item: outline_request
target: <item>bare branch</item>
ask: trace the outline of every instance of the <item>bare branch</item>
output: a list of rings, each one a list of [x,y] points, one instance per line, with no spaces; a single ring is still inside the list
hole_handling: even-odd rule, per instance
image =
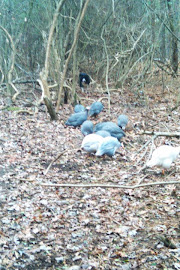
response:
[[[52,39],[54,31],[56,24],[57,19],[59,15],[59,13],[65,1],[66,0],[61,0],[58,5],[54,14],[53,20],[51,26],[48,39],[46,51],[45,68],[45,75],[46,79],[48,77],[49,65],[50,49],[52,41]]]
[[[14,44],[14,43],[11,36],[8,32],[4,27],[0,25],[0,29],[2,29],[4,31],[8,38],[10,42],[12,50],[12,53],[11,66],[8,72],[8,77],[7,75],[8,80],[7,87],[9,89],[9,93],[11,93],[10,86],[10,85],[12,81],[12,73],[14,68],[15,60],[16,50]]]
[[[58,160],[63,154],[67,152],[68,151],[63,150],[65,151],[60,152],[56,158],[52,160],[44,173],[44,175],[46,175],[54,162]]]
[[[143,134],[149,135],[153,135],[157,137],[159,136],[172,137],[180,137],[180,132],[157,132],[151,131],[153,132],[149,131],[145,131],[141,134],[139,135],[145,135]]]
[[[158,185],[165,185],[180,184],[180,181],[172,181],[170,182],[157,182],[155,183],[153,182],[145,184],[141,184],[132,186],[116,185],[98,184],[40,184],[40,186],[49,187],[70,187],[79,188],[77,187],[86,188],[100,187],[103,188],[115,188],[130,189],[134,189],[142,187],[146,187]]]
[[[101,33],[101,39],[103,40],[104,44],[104,48],[106,55],[106,62],[107,60],[106,69],[106,88],[108,95],[108,111],[110,115],[110,108],[111,110],[110,101],[110,93],[108,83],[109,66],[109,56],[108,54],[106,42],[103,36],[104,28],[103,26],[103,29]]]
[[[169,32],[180,42],[180,40],[168,26],[155,11],[155,10],[150,7],[146,2],[146,1],[143,0],[142,2],[154,13],[157,17],[164,25]]]
[[[20,93],[13,83],[11,82],[10,84],[13,89],[14,89],[16,93],[13,95],[12,100],[14,103],[17,97]]]

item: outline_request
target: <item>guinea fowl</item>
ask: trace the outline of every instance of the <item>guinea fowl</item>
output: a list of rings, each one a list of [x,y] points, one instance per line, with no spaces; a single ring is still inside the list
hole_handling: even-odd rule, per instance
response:
[[[157,166],[162,167],[164,168],[162,169],[169,169],[172,163],[178,158],[180,151],[180,147],[174,147],[167,145],[163,145],[159,147],[153,152],[151,160],[147,162],[146,166],[149,167]]]
[[[86,136],[87,135],[93,133],[93,124],[90,120],[86,120],[85,123],[84,121],[81,127],[81,130],[82,134]]]
[[[112,136],[118,139],[119,141],[124,135],[125,137],[125,134],[123,130],[118,126],[115,123],[111,122],[104,122],[97,124],[95,127],[94,131],[96,132],[100,130],[104,130],[109,132],[111,135]]]
[[[99,145],[98,149],[96,153],[96,156],[101,156],[105,154],[111,157],[115,154],[116,150],[121,146],[120,142],[116,138],[109,136],[110,137],[103,138],[103,139]]]
[[[79,104],[77,104],[76,106],[75,104],[74,111],[76,113],[85,111],[85,107],[83,105]]]
[[[72,126],[76,127],[81,125],[83,122],[87,120],[88,114],[88,110],[86,109],[85,111],[72,114],[68,119],[65,124],[68,126]]]
[[[90,134],[86,136],[85,136],[82,142],[81,148],[84,150],[89,153],[94,153],[96,152],[98,148],[100,143],[103,139],[100,135],[94,134]]]
[[[126,126],[128,122],[128,117],[125,115],[119,115],[118,120],[118,125],[121,129],[122,127],[122,130],[125,130]]]
[[[90,78],[88,74],[84,73],[81,72],[79,75],[79,85],[82,91],[84,92],[84,85],[82,84],[86,84],[89,85],[90,83]]]
[[[102,103],[98,101],[96,102],[94,102],[90,107],[88,115],[91,117],[92,116],[96,117],[103,109],[104,107]]]
[[[110,132],[104,130],[100,130],[95,133],[96,134],[97,134],[105,138],[106,137],[111,136]]]

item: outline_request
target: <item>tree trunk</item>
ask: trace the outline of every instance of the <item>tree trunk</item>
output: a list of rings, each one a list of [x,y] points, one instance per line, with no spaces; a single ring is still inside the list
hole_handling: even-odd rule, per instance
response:
[[[156,13],[152,12],[151,19],[151,30],[152,40],[152,44],[156,43],[155,42],[155,14]],[[151,6],[154,11],[155,9],[155,4],[154,0],[153,0]]]
[[[40,83],[42,90],[42,99],[43,99],[46,106],[49,114],[50,114],[51,120],[57,120],[57,116],[51,100],[49,89],[49,86],[47,81],[48,79],[49,70],[49,66],[50,50],[52,42],[54,31],[56,24],[58,16],[63,5],[65,1],[66,0],[60,0],[60,1],[57,6],[56,10],[54,14],[52,24],[49,33],[48,41],[47,44],[45,61],[44,68],[40,73],[40,80],[37,81]]]
[[[165,27],[163,22],[161,26],[160,37],[160,59],[164,62],[166,58],[166,47],[165,32]],[[164,14],[163,10],[164,12],[166,7],[165,2],[165,0],[160,0],[160,2],[161,16],[160,16],[162,23],[164,20]]]
[[[46,76],[43,71],[40,74],[40,79],[37,80],[39,83],[41,87],[42,91],[42,96],[41,100],[43,100],[47,108],[49,114],[51,118],[51,120],[57,120],[57,116],[51,100],[50,95],[49,88],[46,78]]]
[[[167,0],[168,9],[169,13],[169,20],[170,28],[173,34],[174,34],[171,38],[171,66],[173,70],[175,75],[177,74],[178,68],[178,41],[176,35],[175,22],[177,21],[175,17],[178,17],[176,13],[176,16],[173,16],[173,2],[172,4],[171,0]],[[179,0],[177,0],[177,4],[179,7]],[[178,10],[175,11],[178,13]]]
[[[60,110],[59,109],[60,104],[61,100],[62,93],[63,87],[64,82],[68,66],[70,60],[75,47],[78,40],[79,33],[81,24],[87,8],[88,4],[90,0],[86,0],[86,1],[82,9],[81,15],[76,29],[74,31],[74,40],[70,50],[69,54],[65,63],[64,69],[63,71],[61,83],[58,95],[58,98],[56,107],[56,111]]]

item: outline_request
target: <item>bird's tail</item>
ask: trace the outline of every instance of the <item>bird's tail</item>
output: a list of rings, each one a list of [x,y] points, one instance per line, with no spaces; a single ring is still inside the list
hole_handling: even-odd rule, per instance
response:
[[[180,155],[180,145],[178,148],[179,153]]]
[[[99,149],[98,149],[95,155],[97,156],[101,156],[102,155],[102,151]]]
[[[147,167],[152,167],[156,165],[156,164],[155,160],[151,160],[153,159],[149,160],[146,164]]]

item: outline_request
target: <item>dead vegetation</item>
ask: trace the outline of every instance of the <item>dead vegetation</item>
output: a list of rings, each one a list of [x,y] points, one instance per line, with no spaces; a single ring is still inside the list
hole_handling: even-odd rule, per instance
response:
[[[179,222],[180,194],[180,186],[172,183],[179,181],[180,160],[163,176],[160,170],[155,168],[140,171],[149,158],[153,147],[166,143],[179,146],[179,136],[157,136],[152,142],[152,136],[157,132],[175,133],[180,132],[179,119],[180,109],[177,105],[176,110],[170,111],[175,106],[179,92],[179,79],[166,78],[164,89],[159,78],[154,76],[150,82],[143,90],[128,87],[111,92],[111,115],[108,114],[108,104],[107,93],[103,94],[103,102],[105,109],[93,123],[105,120],[112,120],[116,122],[119,114],[126,113],[130,120],[123,143],[125,148],[116,155],[116,159],[89,157],[79,149],[83,138],[79,129],[75,129],[63,126],[65,121],[73,109],[70,105],[65,105],[60,109],[57,122],[50,122],[43,106],[33,115],[6,109],[2,110],[5,104],[2,96],[0,120],[1,129],[0,142],[1,205],[0,234],[0,263],[1,269],[104,269],[108,270],[147,269],[180,269],[180,247],[179,240],[180,226]],[[162,185],[145,186],[134,189],[108,188],[98,187],[98,185],[109,185],[134,186],[139,184],[144,185],[158,182]],[[91,188],[77,187],[53,187],[52,185],[97,185]],[[102,97],[102,92],[95,90],[88,97],[97,100]],[[18,95],[16,106],[32,112],[34,108],[24,107]],[[83,99],[84,105],[89,105],[91,101]],[[48,165],[54,160],[51,166],[47,172]],[[171,186],[163,184],[171,181]],[[153,132],[152,135],[146,132]]]

